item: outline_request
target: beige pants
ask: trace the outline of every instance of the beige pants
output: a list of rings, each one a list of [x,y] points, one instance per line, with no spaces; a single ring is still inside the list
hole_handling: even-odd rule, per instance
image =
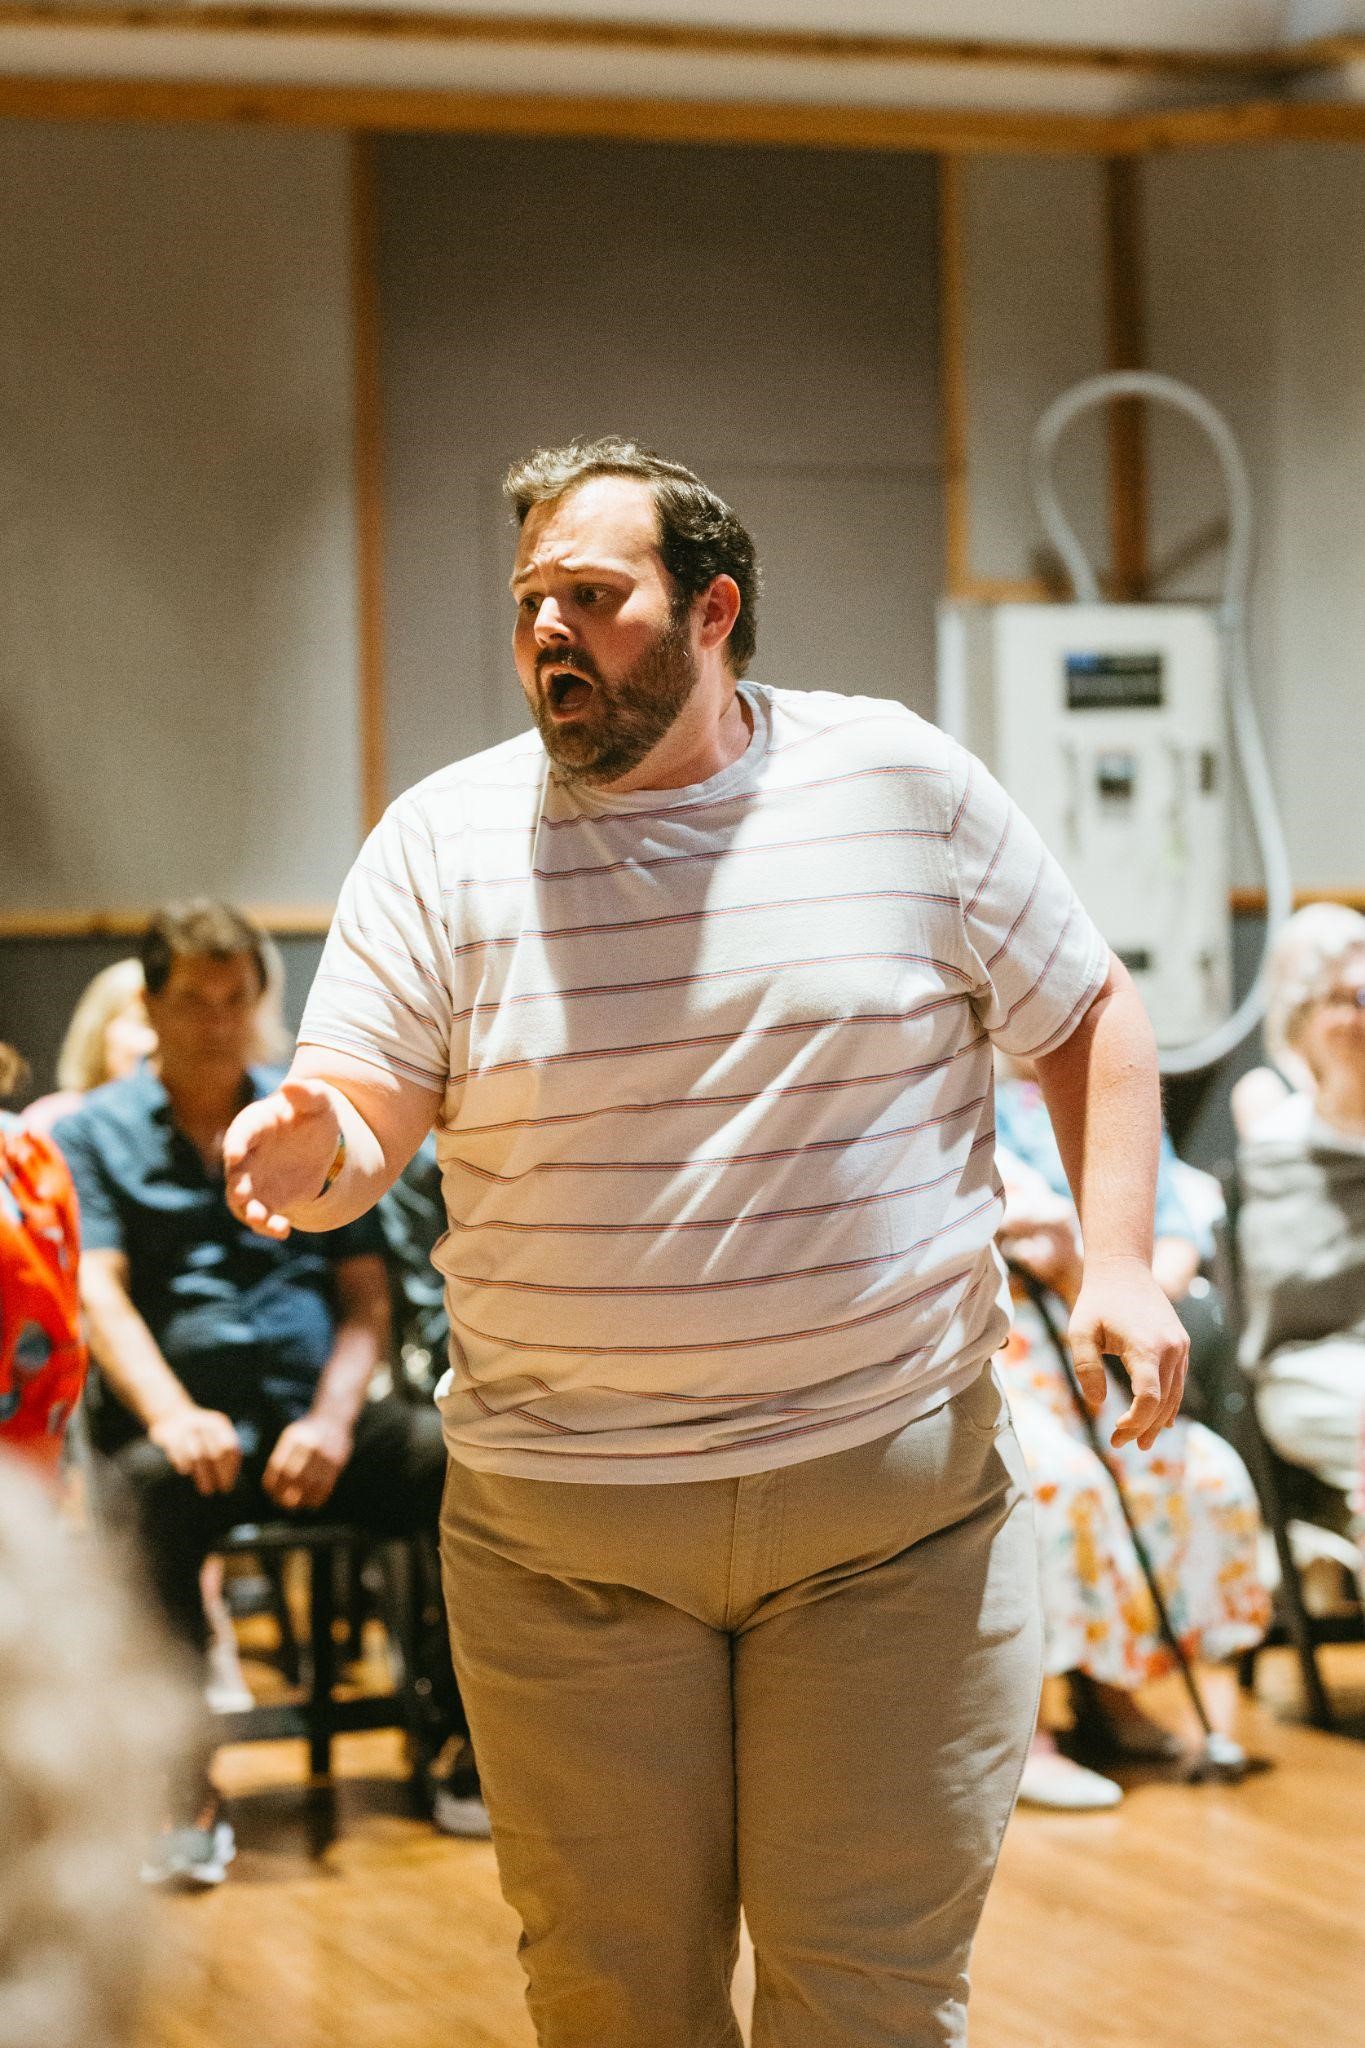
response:
[[[753,2048],[941,2048],[965,2041],[968,1956],[1029,1744],[1041,1679],[1037,1573],[1026,1479],[998,1385],[989,1371],[944,1407],[865,1447],[741,1479],[646,1485],[574,1484],[493,1477],[452,1465],[443,1512],[443,1555],[458,1674],[479,1761],[505,1896],[520,1916],[529,2005],[543,2048],[735,2048],[740,2038],[729,2000],[742,1902],[757,1956]]]

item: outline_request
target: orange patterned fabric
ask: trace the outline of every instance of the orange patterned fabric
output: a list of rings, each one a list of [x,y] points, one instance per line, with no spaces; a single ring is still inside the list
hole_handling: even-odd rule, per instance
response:
[[[1029,1303],[1018,1303],[1016,1328],[1000,1361],[1017,1437],[1032,1481],[1044,1615],[1045,1669],[1052,1675],[1076,1669],[1103,1683],[1133,1690],[1173,1668],[1106,1463],[1119,1472],[1178,1637],[1187,1655],[1212,1661],[1230,1657],[1260,1641],[1270,1621],[1270,1600],[1258,1570],[1258,1510],[1250,1477],[1233,1448],[1202,1425],[1180,1418],[1147,1452],[1132,1443],[1099,1459],[1090,1447],[1068,1384]],[[1105,1444],[1126,1402],[1115,1390],[1099,1420]]]
[[[76,1196],[69,1171],[52,1140],[21,1127],[13,1117],[0,1114],[0,1442],[50,1470],[58,1464],[65,1425],[82,1391],[87,1356],[81,1339],[77,1281],[79,1230]]]

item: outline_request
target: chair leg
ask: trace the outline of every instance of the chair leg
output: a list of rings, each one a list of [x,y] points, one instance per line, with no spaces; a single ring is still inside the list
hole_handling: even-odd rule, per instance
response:
[[[1309,1721],[1317,1728],[1330,1732],[1336,1728],[1336,1720],[1320,1672],[1312,1621],[1304,1605],[1301,1579],[1292,1548],[1268,1447],[1256,1417],[1253,1402],[1247,1401],[1243,1451],[1274,1539],[1280,1572],[1279,1605],[1282,1612],[1285,1630],[1298,1658]]]
[[[310,1558],[310,1613],[311,1663],[307,1704],[310,1774],[315,1778],[330,1778],[334,1687],[336,1675],[334,1628],[336,1616],[335,1584],[332,1553],[315,1551]]]
[[[270,1553],[259,1557],[260,1568],[272,1587],[272,1610],[279,1636],[278,1659],[283,1676],[290,1685],[298,1685],[301,1681],[302,1663],[299,1644],[289,1603],[285,1570],[286,1558],[281,1554]]]

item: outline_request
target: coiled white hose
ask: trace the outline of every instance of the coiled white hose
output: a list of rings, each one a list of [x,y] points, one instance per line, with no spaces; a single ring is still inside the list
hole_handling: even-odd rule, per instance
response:
[[[1050,405],[1037,423],[1030,451],[1030,476],[1036,505],[1046,533],[1065,566],[1079,602],[1103,602],[1096,572],[1064,511],[1053,482],[1052,465],[1059,437],[1084,413],[1118,398],[1146,398],[1169,404],[1193,419],[1213,443],[1221,468],[1228,501],[1228,530],[1223,593],[1217,616],[1223,647],[1229,724],[1265,880],[1267,903],[1266,937],[1255,978],[1245,998],[1222,1024],[1193,1043],[1160,1052],[1161,1070],[1168,1075],[1191,1074],[1212,1065],[1237,1048],[1264,1015],[1269,954],[1277,932],[1294,907],[1288,855],[1254,703],[1247,632],[1252,536],[1252,498],[1242,451],[1225,419],[1205,397],[1180,381],[1158,373],[1136,370],[1105,373],[1079,382]]]

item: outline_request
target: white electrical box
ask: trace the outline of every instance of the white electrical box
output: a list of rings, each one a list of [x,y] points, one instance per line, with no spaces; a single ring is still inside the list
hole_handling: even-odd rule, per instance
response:
[[[1210,611],[1194,606],[1071,604],[947,604],[939,618],[939,723],[985,762],[1033,823],[1067,872],[1101,931],[1134,976],[1163,1048],[1188,1043],[1222,1023],[1231,1008],[1231,942],[1228,906],[1229,804],[1222,637]]]

